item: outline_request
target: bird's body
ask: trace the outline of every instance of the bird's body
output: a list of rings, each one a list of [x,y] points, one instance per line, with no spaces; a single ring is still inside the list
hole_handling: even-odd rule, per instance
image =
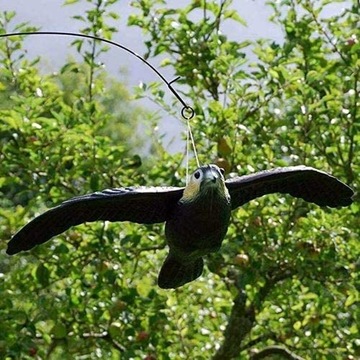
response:
[[[202,257],[212,252],[218,251],[225,236],[229,225],[231,210],[230,196],[224,182],[223,176],[216,168],[209,166],[203,168],[202,179],[196,179],[193,174],[190,180],[190,184],[182,197],[176,205],[172,217],[166,222],[165,229],[165,235],[167,243],[169,247],[169,254],[160,272],[158,282],[161,288],[168,288],[177,287],[195,279],[201,274],[203,267]],[[196,186],[196,180],[198,180],[199,186]]]
[[[272,193],[290,194],[321,206],[338,207],[351,205],[353,193],[351,188],[327,173],[306,166],[285,167],[234,178],[225,181],[222,170],[215,165],[207,165],[199,168],[193,173],[186,188],[170,187],[146,187],[110,189],[73,198],[35,218],[14,235],[8,245],[7,253],[11,255],[43,243],[71,227],[82,223],[102,220],[113,221],[129,221],[146,224],[165,222],[165,236],[169,249],[169,253],[160,271],[158,283],[161,288],[176,288],[195,279],[201,275],[203,268],[203,256],[219,249],[228,229],[231,211],[255,198]]]

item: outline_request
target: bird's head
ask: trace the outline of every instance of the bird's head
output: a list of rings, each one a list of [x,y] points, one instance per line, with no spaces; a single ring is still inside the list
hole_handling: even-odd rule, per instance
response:
[[[189,182],[185,188],[183,195],[182,200],[187,201],[193,201],[196,197],[210,193],[212,194],[217,193],[221,196],[225,197],[229,197],[229,193],[225,184],[224,174],[224,170],[213,164],[209,164],[211,165],[202,166],[197,169],[190,177]]]

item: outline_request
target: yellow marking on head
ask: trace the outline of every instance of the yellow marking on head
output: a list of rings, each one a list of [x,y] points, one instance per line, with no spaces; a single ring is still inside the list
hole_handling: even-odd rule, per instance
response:
[[[183,194],[182,199],[186,201],[190,201],[196,197],[196,196],[200,191],[200,182],[197,182],[193,181],[193,177],[192,175],[188,184],[185,188]]]

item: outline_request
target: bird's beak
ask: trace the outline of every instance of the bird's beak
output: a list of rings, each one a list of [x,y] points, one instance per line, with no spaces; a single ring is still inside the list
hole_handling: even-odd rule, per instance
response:
[[[207,168],[204,174],[203,180],[203,184],[208,185],[215,185],[217,184],[219,179],[220,179],[220,175],[213,169],[211,168]]]

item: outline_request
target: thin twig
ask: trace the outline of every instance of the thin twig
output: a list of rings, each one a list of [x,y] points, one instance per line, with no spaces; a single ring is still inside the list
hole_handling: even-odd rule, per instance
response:
[[[250,355],[250,359],[253,360],[260,360],[272,355],[279,355],[285,359],[294,360],[303,360],[305,359],[301,357],[290,351],[290,350],[283,346],[272,345],[264,348],[261,350]]]
[[[105,331],[101,333],[92,333],[94,332],[86,333],[82,334],[82,338],[87,339],[91,338],[95,338],[102,339],[108,342],[115,348],[120,352],[125,352],[126,350],[124,346],[123,346],[113,339],[112,338],[108,332]]]

